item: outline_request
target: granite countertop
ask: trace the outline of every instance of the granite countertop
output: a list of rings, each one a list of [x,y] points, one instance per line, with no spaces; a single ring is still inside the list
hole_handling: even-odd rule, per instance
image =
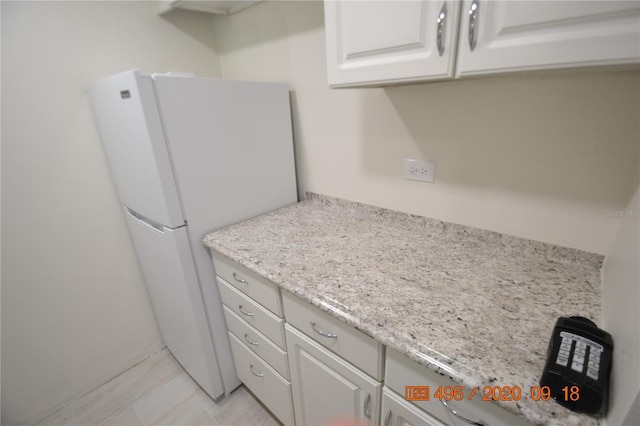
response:
[[[547,346],[555,322],[559,316],[581,315],[601,324],[601,295],[600,272],[603,256],[510,236],[309,193],[306,200],[209,234],[203,239],[205,244],[294,294],[423,365],[469,388],[480,386],[520,386],[524,394],[519,402],[496,402],[500,406],[537,424],[598,424],[600,419],[574,413],[551,401],[532,401],[528,390],[537,385],[545,363]]]

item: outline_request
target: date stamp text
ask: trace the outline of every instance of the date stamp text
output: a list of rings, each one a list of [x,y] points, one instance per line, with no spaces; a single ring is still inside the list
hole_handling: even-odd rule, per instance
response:
[[[481,388],[477,387],[466,392],[462,386],[439,386],[435,387],[427,386],[405,386],[405,399],[409,401],[428,401],[432,399],[450,401],[460,401],[466,399],[470,400],[477,396],[479,398],[484,401],[518,401],[527,397],[534,401],[547,401],[551,399],[557,399],[567,401],[578,401],[580,397],[580,390],[578,386],[566,386],[561,389],[561,394],[554,397],[551,394],[551,389],[547,386],[534,386],[530,387],[528,394],[524,394],[522,387],[517,386],[485,386]]]

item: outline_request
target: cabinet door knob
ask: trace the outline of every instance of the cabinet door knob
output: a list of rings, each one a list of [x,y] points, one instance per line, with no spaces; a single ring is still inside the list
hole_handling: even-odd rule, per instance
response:
[[[337,338],[338,336],[336,334],[328,333],[322,331],[316,328],[316,323],[311,321],[310,322],[311,328],[318,334],[324,337],[331,338]]]
[[[448,405],[444,399],[441,399],[441,402],[447,410],[451,412],[454,416],[463,421],[466,423],[477,426],[488,426],[487,423],[482,420],[475,420],[469,419],[463,416],[450,407]]]
[[[367,419],[370,419],[371,417],[371,394],[368,394],[363,407],[363,413]]]
[[[469,11],[469,24],[468,39],[470,50],[472,51],[475,49],[477,40],[478,23],[479,5],[479,0],[474,0],[471,4]]]
[[[443,55],[445,49],[444,45],[445,43],[446,29],[447,7],[447,3],[445,2],[442,7],[437,19],[437,46],[439,57]]]

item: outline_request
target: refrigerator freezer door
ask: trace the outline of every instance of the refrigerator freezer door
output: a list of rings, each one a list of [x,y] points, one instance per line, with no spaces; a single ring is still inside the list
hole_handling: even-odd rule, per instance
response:
[[[165,343],[177,360],[195,381],[213,398],[219,397],[224,391],[212,340],[205,313],[197,277],[189,245],[186,226],[174,229],[163,228],[161,232],[157,224],[149,224],[125,208],[127,221],[149,292],[160,329]]]
[[[297,198],[289,93],[286,84],[254,82],[244,82],[202,78],[183,78],[155,75],[154,79],[159,107],[179,189],[185,216],[194,238],[201,239],[205,233],[296,202]]]
[[[142,215],[171,228],[175,228],[184,224],[179,198],[159,115],[152,83],[150,78],[141,76],[137,71],[129,71],[98,81],[90,86],[89,93],[103,143],[111,168],[112,174],[122,203]]]

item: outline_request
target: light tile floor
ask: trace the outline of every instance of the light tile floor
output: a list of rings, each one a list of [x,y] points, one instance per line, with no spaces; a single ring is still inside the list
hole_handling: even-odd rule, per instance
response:
[[[101,386],[67,405],[37,424],[49,426],[59,425],[70,426],[117,425],[121,426],[154,425],[230,425],[245,426],[254,425],[277,426],[278,422],[243,385],[228,396],[216,403],[187,375],[168,350],[164,349],[150,357]]]

